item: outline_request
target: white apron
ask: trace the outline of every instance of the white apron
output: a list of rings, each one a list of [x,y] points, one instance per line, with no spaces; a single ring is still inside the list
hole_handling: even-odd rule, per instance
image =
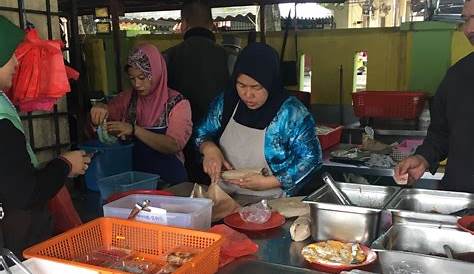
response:
[[[234,117],[239,102],[235,108],[233,114],[224,130],[219,142],[220,147],[226,160],[231,164],[234,169],[259,169],[266,168],[271,174],[271,170],[266,162],[264,154],[264,145],[266,129],[261,130],[248,127],[235,122]],[[278,198],[284,195],[281,188],[276,188],[260,191],[245,189],[233,184],[221,181],[219,184],[223,190],[230,194],[239,194],[257,196],[271,198]]]

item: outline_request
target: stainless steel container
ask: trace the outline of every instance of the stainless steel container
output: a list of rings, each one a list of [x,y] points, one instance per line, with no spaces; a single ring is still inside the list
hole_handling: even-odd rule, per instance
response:
[[[410,273],[431,274],[463,274],[474,273],[474,264],[453,260],[420,254],[411,253],[396,251],[378,251],[378,258],[382,273],[385,274]]]
[[[324,186],[303,200],[310,205],[310,213],[312,221],[312,238],[317,241],[332,239],[350,242],[358,242],[369,245],[375,240],[381,230],[389,227],[391,222],[390,215],[386,216],[382,214],[382,209],[399,190],[399,187],[390,187],[366,185],[342,183],[336,183],[340,190],[345,193],[354,206],[345,206],[338,204],[337,198],[327,186]]]
[[[381,236],[372,244],[372,248],[376,250],[388,250],[408,252],[418,253],[433,256],[442,257],[446,257],[443,245],[447,244],[453,249],[454,253],[473,252],[474,250],[474,237],[469,233],[455,229],[426,224],[422,225],[418,224],[394,224],[388,231]]]
[[[458,192],[436,191],[437,190],[413,189],[404,189],[399,192],[387,206],[387,209],[392,213],[393,223],[431,223],[455,226],[459,217],[450,215],[449,214],[462,209],[469,208],[474,208],[474,194]]]

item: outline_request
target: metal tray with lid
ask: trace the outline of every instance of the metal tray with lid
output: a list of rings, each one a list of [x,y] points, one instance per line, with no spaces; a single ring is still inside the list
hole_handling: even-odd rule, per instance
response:
[[[458,192],[454,192],[431,190],[411,188],[407,188],[400,191],[391,201],[386,207],[391,213],[393,219],[393,223],[429,223],[456,226],[456,222],[460,217],[449,214],[467,208],[474,208],[474,194]]]
[[[457,229],[431,224],[394,224],[387,232],[382,235],[372,244],[371,248],[377,250],[390,250],[416,253],[439,257],[447,257],[445,250],[443,249],[443,245],[448,245],[456,253],[465,253],[474,251],[474,237],[470,234]],[[474,270],[474,264],[472,266]]]
[[[310,204],[310,214],[312,221],[312,237],[315,241],[332,239],[349,242],[360,242],[369,246],[383,230],[389,227],[391,222],[389,215],[385,215],[382,210],[400,189],[399,187],[394,187],[341,183],[336,183],[339,188],[349,199],[354,206],[344,206],[339,204],[337,198],[331,190],[325,185],[303,200],[303,202]]]

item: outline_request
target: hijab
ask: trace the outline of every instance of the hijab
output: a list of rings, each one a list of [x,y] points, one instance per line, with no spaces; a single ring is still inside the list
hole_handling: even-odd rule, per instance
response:
[[[164,58],[156,47],[150,44],[142,44],[132,50],[127,61],[127,65],[135,67],[143,73],[148,79],[152,80],[151,90],[147,95],[143,96],[139,95],[133,90],[123,92],[111,101],[111,111],[110,115],[113,120],[119,120],[133,122],[140,126],[147,127],[152,127],[160,123],[160,118],[165,110],[168,99],[178,94],[177,92],[169,88],[167,84],[168,79],[166,65]],[[115,109],[118,111],[113,111]]]
[[[252,43],[242,50],[236,62],[232,79],[232,85],[224,95],[224,105],[222,123],[224,129],[231,117],[236,106],[237,108],[233,118],[237,122],[242,125],[256,129],[264,129],[269,125],[276,115],[284,102],[289,96],[282,83],[280,72],[278,53],[271,47],[263,43]],[[259,109],[250,109],[241,101],[236,88],[237,79],[241,74],[245,74],[255,80],[266,89],[268,93],[268,97],[265,103]]]

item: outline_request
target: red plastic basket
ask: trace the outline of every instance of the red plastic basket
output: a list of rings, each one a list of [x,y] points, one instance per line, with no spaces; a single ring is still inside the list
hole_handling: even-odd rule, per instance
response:
[[[331,147],[340,143],[343,128],[345,127],[341,126],[336,126],[335,128],[333,125],[334,129],[335,130],[333,130],[327,134],[318,134],[318,137],[321,147],[322,150],[325,150]]]
[[[416,119],[421,113],[423,109],[426,95],[422,92],[385,91],[363,91],[361,92],[352,93],[354,111],[356,116],[360,118],[388,118],[411,119]]]

